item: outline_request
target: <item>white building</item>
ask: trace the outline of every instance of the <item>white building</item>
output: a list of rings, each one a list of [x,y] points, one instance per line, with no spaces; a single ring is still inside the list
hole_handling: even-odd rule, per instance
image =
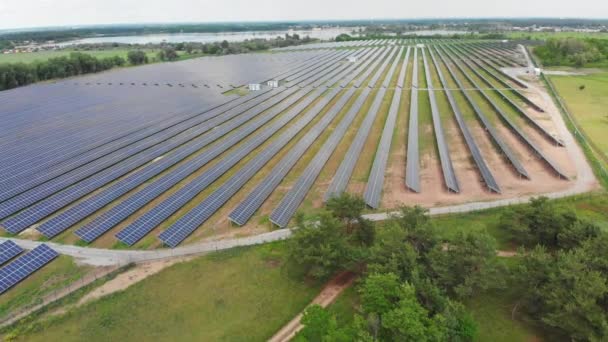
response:
[[[272,88],[277,88],[279,85],[279,81],[277,80],[269,80],[267,83],[268,86]]]
[[[540,76],[542,72],[542,69],[540,68],[534,68],[534,73],[536,76]]]
[[[261,85],[258,83],[252,83],[248,85],[248,89],[251,91],[259,91],[261,89]]]
[[[347,58],[348,62],[354,63],[357,62],[358,58],[355,56],[348,56]]]

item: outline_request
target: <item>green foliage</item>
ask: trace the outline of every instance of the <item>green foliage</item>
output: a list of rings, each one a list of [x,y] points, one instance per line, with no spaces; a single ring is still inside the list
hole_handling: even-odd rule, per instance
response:
[[[128,52],[127,57],[128,60],[131,65],[139,65],[143,64],[148,63],[148,58],[145,52],[140,50],[134,50]]]
[[[159,60],[164,61],[172,61],[176,60],[180,57],[179,56],[176,51],[176,50],[171,47],[167,47],[158,52],[158,56]]]
[[[51,58],[45,61],[29,64],[22,63],[4,64],[0,64],[0,91],[50,79],[64,78],[79,75],[98,72],[110,69],[117,66],[121,66],[125,64],[125,60],[119,56],[103,58],[98,58],[82,53],[74,52],[67,56]]]
[[[351,256],[351,252],[348,243],[345,238],[343,229],[339,220],[328,213],[323,213],[318,222],[305,222],[301,220],[298,223],[298,229],[294,231],[293,237],[289,242],[290,249],[289,262],[292,270],[304,276],[308,276],[319,279],[325,279],[333,274],[337,271],[345,268]]]
[[[523,286],[524,292],[523,303],[525,308],[545,325],[562,332],[573,340],[604,341],[608,338],[608,286],[607,282],[608,274],[608,252],[605,247],[608,242],[608,236],[603,235],[587,240],[578,247],[570,250],[560,250],[555,253],[551,254],[543,246],[538,246],[525,256],[518,273],[519,279]]]
[[[604,39],[559,38],[548,39],[545,44],[534,49],[535,54],[539,57],[545,66],[571,66],[580,67],[587,66],[591,64],[599,64],[608,62],[608,41]]]
[[[490,288],[503,287],[503,275],[505,271],[497,261],[495,240],[485,232],[472,233],[468,232],[461,232],[442,249],[435,248],[429,255],[430,264],[429,271],[430,275],[438,286],[446,291],[455,295],[459,298],[469,297],[480,291],[484,291]]]
[[[367,256],[369,247],[373,244],[376,234],[376,229],[373,223],[365,219],[361,215],[365,205],[362,199],[346,194],[329,200],[327,207],[331,211],[322,213],[317,221],[306,221],[301,213],[296,213],[296,220],[298,228],[290,242],[290,250],[289,265],[292,272],[301,276],[308,276],[318,279],[325,279],[338,271],[349,270],[356,271]]]
[[[510,232],[515,242],[527,246],[532,246],[539,244],[551,249],[560,248],[570,249],[575,247],[587,239],[598,235],[600,230],[597,226],[589,222],[579,219],[574,211],[561,209],[545,197],[531,199],[530,205],[516,207],[516,208],[505,212],[501,217],[500,222],[500,227],[505,230]]]
[[[326,207],[336,218],[340,219],[346,228],[347,234],[352,234],[356,242],[365,246],[370,246],[373,244],[375,237],[375,230],[373,225],[370,221],[363,218],[362,215],[363,211],[366,207],[365,201],[360,197],[354,196],[347,193],[344,193],[337,197],[333,197],[327,201]]]
[[[386,273],[382,274],[372,274],[366,277],[360,289],[360,295],[362,308],[365,312],[377,315],[383,315],[389,311],[395,304],[398,301],[400,292],[400,282],[398,277],[391,273]]]
[[[399,299],[396,305],[382,317],[382,327],[387,330],[384,333],[388,340],[397,341],[446,341],[446,334],[443,316],[439,314],[431,317],[426,309],[419,304],[416,295],[416,290],[412,285],[405,283],[399,288]]]
[[[346,34],[341,34],[337,36],[336,35],[335,41],[339,42],[344,41],[348,41],[352,40],[352,37],[350,35]]]

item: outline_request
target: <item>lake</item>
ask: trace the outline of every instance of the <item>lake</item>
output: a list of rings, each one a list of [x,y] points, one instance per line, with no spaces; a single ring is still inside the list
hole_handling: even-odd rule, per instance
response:
[[[159,43],[166,42],[170,43],[191,42],[205,43],[220,42],[224,40],[231,42],[243,41],[247,39],[270,39],[279,36],[283,36],[288,32],[290,35],[297,34],[301,37],[310,36],[310,37],[325,40],[332,39],[343,33],[352,34],[352,31],[358,29],[351,27],[335,27],[331,28],[304,30],[257,31],[237,32],[203,33],[152,34],[148,35],[118,36],[107,36],[87,38],[64,42],[56,45],[63,46],[82,44],[117,43],[130,44],[138,44]]]

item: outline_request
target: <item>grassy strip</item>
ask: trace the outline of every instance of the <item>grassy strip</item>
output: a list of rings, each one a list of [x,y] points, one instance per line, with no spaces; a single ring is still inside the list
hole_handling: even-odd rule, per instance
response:
[[[0,317],[4,317],[10,313],[23,310],[40,304],[45,296],[49,294],[62,289],[81,278],[89,271],[89,267],[78,266],[71,257],[65,256],[61,256],[50,263],[4,294],[0,298]]]
[[[9,336],[16,340],[39,341],[89,341],[199,340],[261,341],[269,337],[305,307],[319,291],[320,284],[309,284],[291,279],[282,266],[286,253],[286,243],[281,242],[248,248],[238,248],[198,258],[191,261],[176,264],[120,292],[112,294],[69,311],[61,316],[19,323],[10,330]]]
[[[590,163],[595,174],[604,188],[608,190],[608,171],[605,165],[597,155],[596,149],[591,141],[577,123],[560,99],[550,79],[548,79],[545,75],[541,73],[541,78],[553,100],[563,117],[567,127],[579,143],[579,145],[582,149],[587,159]]]
[[[0,333],[5,340],[10,340],[26,332],[44,329],[45,326],[49,324],[57,318],[57,316],[52,316],[42,323],[41,319],[45,317],[48,313],[52,313],[53,311],[76,303],[89,292],[95,288],[113,279],[119,274],[126,271],[134,266],[133,264],[128,264],[118,269],[75,291],[66,296],[51,303],[34,312],[26,317],[11,325],[1,328],[0,329]]]

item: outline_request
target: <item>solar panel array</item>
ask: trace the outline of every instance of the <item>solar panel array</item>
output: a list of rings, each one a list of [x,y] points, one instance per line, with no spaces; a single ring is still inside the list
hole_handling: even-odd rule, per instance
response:
[[[286,131],[275,141],[246,165],[235,175],[205,199],[196,207],[183,216],[171,226],[160,234],[159,237],[166,245],[175,246],[180,243],[203,223],[225,203],[247,181],[288,143],[300,131],[314,119],[322,110],[342,89],[334,88],[327,94],[294,125]],[[307,134],[302,140],[307,140],[316,133],[320,134],[331,120],[338,112],[334,109],[330,109],[320,121]],[[337,77],[342,78],[351,72],[354,67],[348,67]],[[359,71],[355,71],[349,78],[351,80],[357,75]],[[327,84],[336,83],[338,80],[334,79]],[[339,109],[339,105],[332,107]],[[339,101],[343,101],[342,97]]]
[[[1,243],[0,244],[0,265],[2,265],[16,256],[23,252],[23,249],[17,245],[17,244],[10,240],[7,240]]]
[[[387,164],[400,103],[401,103],[401,95],[405,80],[405,75],[409,59],[410,48],[408,47],[407,53],[402,65],[400,73],[397,82],[397,87],[393,96],[389,112],[382,133],[381,139],[377,149],[375,157],[363,197],[367,205],[373,208],[378,208],[380,204],[382,190],[384,183],[384,177]],[[396,59],[392,69],[395,68],[399,59]],[[382,86],[385,88],[389,87],[387,82]],[[399,55],[400,57],[403,49],[401,49]]]
[[[451,66],[446,60],[442,52],[435,46],[435,50],[439,55],[450,74],[457,84],[461,92],[469,104],[473,109],[475,113],[482,123],[494,142],[498,145],[500,149],[504,154],[509,162],[514,168],[519,175],[528,179],[531,177],[512,150],[503,140],[494,126],[472,98],[468,91],[465,90],[465,87],[460,79],[456,75]],[[462,69],[460,65],[454,64],[464,74],[468,81],[472,81],[466,72]]]
[[[315,155],[292,187],[273,211],[269,217],[270,221],[280,227],[286,227],[300,205],[324,166],[339,143],[361,108],[358,104],[348,111]],[[388,64],[393,58],[396,48],[394,48],[389,56],[371,79],[369,86],[374,86],[378,79],[379,75],[382,75]],[[380,88],[376,96],[382,98],[384,97],[385,88]],[[384,77],[390,79],[394,71],[392,67]],[[376,110],[380,107],[377,105]],[[364,101],[360,101],[361,105]]]
[[[419,144],[418,105],[418,89],[419,85],[418,81],[418,49],[414,47],[413,68],[410,103],[408,132],[406,168],[405,183],[406,187],[415,192],[421,192],[420,179]]]
[[[505,122],[510,129],[536,154],[553,170],[562,178],[567,179],[569,178],[565,172],[550,158],[543,152],[541,148],[528,137],[508,116],[479,86],[474,80],[469,78],[469,80],[484,98],[499,115],[503,122]],[[464,59],[464,64],[478,77],[486,82],[489,82]]]
[[[4,293],[11,288],[47,264],[58,256],[58,253],[46,245],[45,244],[41,244],[29,252],[17,258],[16,259],[0,269],[0,294]]]
[[[229,219],[233,222],[243,226],[260,207],[266,199],[276,188],[292,168],[328,126],[329,124],[355,94],[356,88],[351,88],[331,107],[323,118],[291,149],[289,154],[279,161],[276,167],[258,185],[229,215]],[[355,101],[349,110],[349,113],[357,113],[360,109],[371,90],[366,87]],[[368,70],[374,70],[378,63],[381,62],[388,50],[385,51]],[[354,72],[355,75],[364,69],[372,60],[371,58],[369,61],[361,65],[358,71]],[[360,79],[365,79],[367,72],[360,77]],[[233,178],[243,179],[239,174]],[[380,68],[377,73],[381,72],[384,68]]]
[[[431,112],[434,130],[440,162],[442,168],[445,184],[448,190],[455,192],[459,192],[460,190],[451,159],[449,149],[448,149],[442,124],[438,106],[436,100],[434,87],[432,83],[432,78],[426,55],[425,48],[421,49],[427,84],[427,91],[431,107]]]
[[[15,234],[33,226],[49,239],[68,231],[91,243],[106,233],[131,246],[153,231],[165,229],[158,237],[165,244],[174,248],[231,201],[240,190],[248,193],[229,210],[228,219],[240,225],[248,222],[280,187],[290,188],[270,215],[270,221],[285,228],[333,156],[340,160],[324,199],[346,191],[362,151],[375,151],[363,198],[372,208],[379,208],[392,139],[400,114],[401,93],[411,86],[404,83],[413,48],[413,64],[406,162],[406,187],[420,193],[419,115],[418,100],[418,62],[424,63],[434,128],[444,173],[449,189],[459,189],[447,147],[447,142],[435,97],[445,93],[471,154],[490,189],[499,190],[453,95],[461,92],[492,139],[520,176],[531,177],[470,94],[478,91],[507,127],[563,179],[566,175],[523,131],[483,89],[468,89],[451,68],[454,64],[467,81],[473,85],[469,72],[488,86],[540,133],[549,138],[549,131],[525,112],[534,103],[520,98],[524,104],[513,101],[508,93],[495,88],[494,83],[509,89],[520,84],[499,67],[518,65],[524,60],[520,48],[512,43],[480,42],[463,40],[416,38],[404,39],[368,40],[301,46],[287,52],[219,57],[133,68],[18,89],[0,93],[0,195],[0,227]],[[426,44],[443,88],[449,88],[439,65],[440,60],[459,88],[454,90],[434,89],[426,55],[427,47],[410,47],[414,44]],[[267,80],[279,80],[279,88],[266,87],[243,96],[223,92],[238,84],[261,83]],[[368,141],[372,127],[384,127],[378,141]],[[295,166],[301,159],[310,157],[301,174],[293,175]],[[336,156],[339,144],[349,144],[346,154]],[[267,172],[259,183],[252,184],[259,172]],[[382,103],[391,100],[386,114]],[[400,65],[396,83],[393,76]],[[554,143],[562,142],[551,135]]]
[[[447,98],[466,143],[469,150],[480,172],[482,177],[488,188],[492,191],[499,193],[501,192],[500,187],[495,179],[482,154],[462,115],[461,110],[453,95],[451,90],[435,57],[431,49],[429,50],[432,60]]]

